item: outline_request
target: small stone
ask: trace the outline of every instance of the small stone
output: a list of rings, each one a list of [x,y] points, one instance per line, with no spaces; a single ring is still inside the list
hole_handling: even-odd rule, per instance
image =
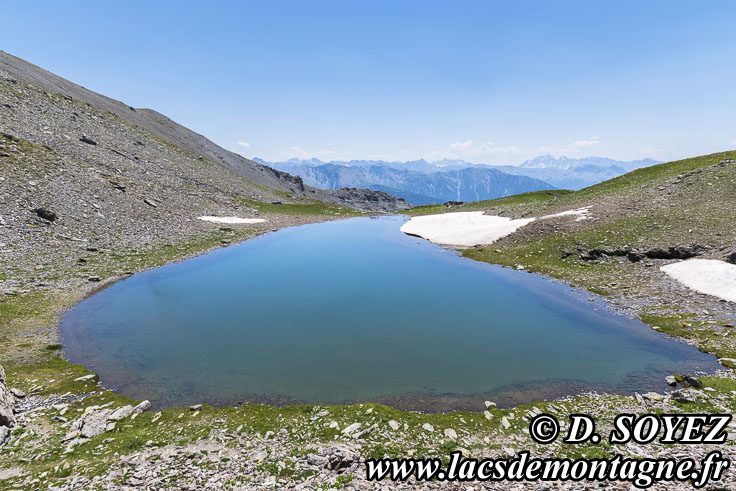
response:
[[[154,208],[158,207],[157,206],[157,205],[153,200],[146,198],[145,200],[144,198],[144,203]]]
[[[151,422],[154,423],[160,419],[162,415],[163,414],[159,411],[152,417]]]
[[[388,423],[389,427],[393,430],[395,431],[399,429],[399,424],[398,422],[394,420],[390,420]]]
[[[490,421],[491,420],[493,419],[493,415],[487,410],[485,410],[484,413],[483,412],[485,418]]]
[[[192,405],[189,407],[190,411],[198,411],[202,409],[202,404],[195,404],[197,405]]]
[[[448,428],[444,430],[444,435],[448,438],[454,440],[456,440],[458,436],[455,430],[450,428]]]
[[[512,426],[511,425],[507,418],[504,415],[501,420],[501,425],[505,428],[503,429],[508,429]]]
[[[485,401],[485,406],[487,409],[496,408],[496,403],[491,401]]]
[[[87,278],[89,282],[97,282],[101,281],[101,277],[99,276],[90,276]]]
[[[670,375],[665,377],[665,381],[668,385],[673,387],[677,385],[677,381],[675,377],[672,375]]]
[[[91,374],[83,376],[74,379],[74,381],[84,381],[89,380],[95,377],[95,375],[94,374]]]
[[[97,142],[85,135],[82,135],[79,140],[84,143],[91,145],[97,145]]]
[[[425,431],[432,432],[434,431],[434,429],[432,425],[428,423],[424,423],[422,426],[422,427]]]

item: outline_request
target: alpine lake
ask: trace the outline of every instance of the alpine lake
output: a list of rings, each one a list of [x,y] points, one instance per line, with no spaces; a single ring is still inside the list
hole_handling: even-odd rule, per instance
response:
[[[149,399],[157,407],[195,404],[234,405],[244,401],[279,405],[303,403],[340,404],[375,401],[403,409],[427,411],[482,410],[484,399],[506,406],[591,391],[623,393],[666,389],[665,375],[719,369],[714,357],[655,331],[639,321],[611,311],[602,300],[590,301],[588,294],[544,277],[461,258],[456,252],[399,232],[406,217],[391,216],[351,219],[283,229],[236,245],[128,277],[82,301],[64,316],[61,327],[65,358],[98,372],[103,386],[137,399]]]

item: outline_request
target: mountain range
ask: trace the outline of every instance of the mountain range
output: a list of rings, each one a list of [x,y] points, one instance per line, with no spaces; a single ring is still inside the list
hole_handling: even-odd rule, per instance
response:
[[[267,162],[256,157],[254,161],[300,177],[308,185],[322,189],[336,189],[348,187],[362,187],[386,192],[416,205],[439,203],[450,201],[476,201],[497,198],[532,191],[560,188],[569,189],[579,189],[618,176],[635,169],[656,164],[656,160],[648,159],[625,162],[599,157],[575,159],[545,155],[527,161],[517,166],[494,166],[475,164],[461,160],[391,162],[376,160],[361,160],[324,162],[318,159],[294,159],[278,162]]]

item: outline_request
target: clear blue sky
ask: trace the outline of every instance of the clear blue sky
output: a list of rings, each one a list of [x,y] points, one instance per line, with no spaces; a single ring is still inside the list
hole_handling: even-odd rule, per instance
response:
[[[135,106],[153,108],[230,149],[271,160],[314,156],[324,159],[378,158],[400,160],[419,158],[462,158],[481,163],[516,163],[539,154],[671,159],[736,148],[736,1],[600,1],[478,2],[380,1],[140,2],[39,2],[3,0],[0,27],[0,49],[19,56],[82,85]]]

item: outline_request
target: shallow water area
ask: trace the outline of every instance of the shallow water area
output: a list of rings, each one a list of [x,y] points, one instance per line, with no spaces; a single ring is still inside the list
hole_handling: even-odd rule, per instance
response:
[[[65,315],[61,327],[66,358],[97,371],[104,386],[138,399],[150,399],[157,407],[198,403],[229,404],[246,401],[276,404],[382,402],[404,409],[442,411],[465,409],[482,410],[485,398],[507,405],[593,390],[624,392],[667,389],[662,377],[669,374],[719,369],[715,358],[648,328],[640,322],[611,312],[598,302],[589,302],[587,295],[557,282],[534,275],[468,260],[449,250],[399,232],[404,216],[353,219],[288,228],[195,258],[134,275],[86,299]]]

